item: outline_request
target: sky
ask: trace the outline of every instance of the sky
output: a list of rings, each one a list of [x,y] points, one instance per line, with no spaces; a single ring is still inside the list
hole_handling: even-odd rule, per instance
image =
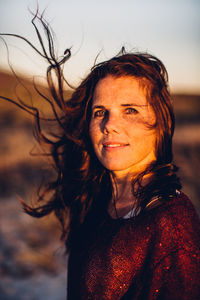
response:
[[[96,57],[99,53],[98,62],[106,60],[116,55],[123,45],[129,51],[146,51],[156,56],[162,60],[168,70],[170,87],[173,92],[200,93],[200,0],[84,0],[0,0],[0,33],[14,33],[22,35],[30,40],[34,45],[39,46],[31,21],[32,16],[30,10],[35,13],[38,1],[40,13],[45,9],[45,17],[55,32],[57,51],[61,57],[65,49],[71,47],[72,56],[65,66],[65,74],[70,83],[76,84],[86,76],[93,65]],[[9,54],[10,60],[15,70],[26,73],[30,76],[37,75],[44,75],[47,66],[42,59],[35,55],[25,43],[9,36],[6,40],[9,47]],[[0,39],[0,66],[4,69],[8,68],[5,44]]]

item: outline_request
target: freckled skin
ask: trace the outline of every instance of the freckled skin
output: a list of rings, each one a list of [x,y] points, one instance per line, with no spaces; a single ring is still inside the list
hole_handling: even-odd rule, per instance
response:
[[[131,76],[124,76],[116,78],[109,75],[98,82],[94,94],[92,108],[92,115],[90,123],[90,137],[97,157],[104,167],[111,171],[118,177],[123,177],[129,174],[135,174],[143,171],[145,167],[155,159],[155,154],[154,154],[156,134],[154,129],[150,129],[147,125],[153,124],[155,120],[155,115],[152,108],[148,105],[145,91],[138,80]]]

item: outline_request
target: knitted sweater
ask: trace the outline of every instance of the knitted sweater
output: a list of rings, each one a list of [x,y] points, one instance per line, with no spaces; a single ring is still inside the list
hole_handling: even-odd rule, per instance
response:
[[[108,214],[103,225],[100,230],[96,232],[95,239],[85,242],[81,249],[73,250],[69,258],[68,277],[68,300],[77,300],[81,299],[88,300],[116,300],[120,299],[143,300],[196,300],[200,299],[200,224],[199,219],[189,199],[182,193],[168,202],[148,211],[139,214],[138,216],[127,219],[112,219]]]

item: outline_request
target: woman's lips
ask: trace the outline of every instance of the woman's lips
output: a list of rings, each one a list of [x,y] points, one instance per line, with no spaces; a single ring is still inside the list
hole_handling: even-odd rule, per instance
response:
[[[129,145],[125,143],[115,142],[106,142],[104,143],[103,144],[103,148],[106,150],[111,150],[120,149],[125,147]]]

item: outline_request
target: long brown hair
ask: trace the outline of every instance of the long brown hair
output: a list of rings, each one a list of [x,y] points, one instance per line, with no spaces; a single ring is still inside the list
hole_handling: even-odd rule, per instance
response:
[[[143,211],[153,197],[157,197],[162,201],[168,201],[171,196],[175,195],[177,189],[181,187],[179,180],[176,174],[177,168],[173,163],[172,148],[172,138],[174,130],[174,117],[171,100],[167,85],[168,79],[166,69],[160,60],[148,53],[126,53],[124,47],[118,55],[107,61],[94,65],[89,74],[74,91],[70,99],[65,99],[63,86],[66,82],[63,73],[63,66],[70,57],[71,53],[70,49],[65,50],[64,55],[59,58],[55,56],[53,36],[50,28],[43,18],[37,14],[32,20],[41,46],[41,51],[35,48],[33,44],[21,36],[13,35],[24,40],[41,56],[48,61],[49,65],[47,69],[47,82],[52,99],[47,98],[35,87],[42,98],[50,104],[59,129],[59,134],[46,137],[39,124],[44,120],[40,115],[37,108],[28,106],[24,103],[1,97],[18,105],[35,116],[36,123],[35,130],[38,142],[48,145],[57,175],[56,179],[46,185],[38,200],[38,205],[33,208],[23,202],[24,208],[27,213],[35,217],[41,217],[54,212],[62,225],[62,238],[66,240],[68,249],[70,249],[72,245],[80,236],[80,230],[86,223],[91,224],[90,228],[94,228],[101,223],[106,213],[108,204],[113,194],[113,188],[109,171],[103,167],[97,159],[92,147],[89,135],[89,127],[93,94],[97,83],[108,75],[118,77],[128,75],[138,79],[147,87],[147,100],[154,110],[156,117],[156,121],[154,125],[156,132],[156,161],[152,164],[132,182],[134,194],[137,200],[136,206]],[[46,34],[48,45],[47,49],[38,29],[35,23],[35,19],[40,21]],[[152,179],[145,187],[141,183],[142,177],[151,171]],[[56,75],[53,80],[53,74]]]

